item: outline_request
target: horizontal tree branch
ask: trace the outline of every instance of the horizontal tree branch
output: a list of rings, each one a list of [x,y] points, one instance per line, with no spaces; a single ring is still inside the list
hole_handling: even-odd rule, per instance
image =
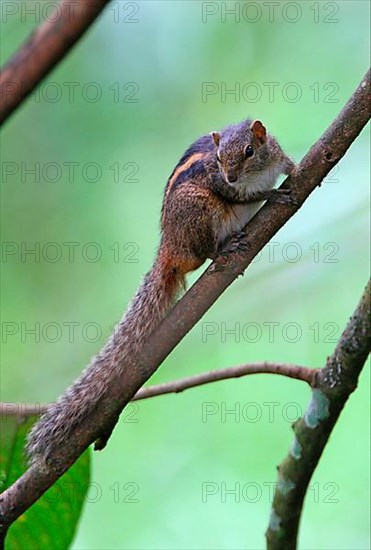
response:
[[[294,424],[294,440],[288,455],[278,468],[278,480],[273,501],[270,522],[266,535],[268,550],[294,550],[296,546],[299,526],[305,495],[312,476],[333,429],[346,402],[356,388],[359,375],[370,351],[371,338],[370,297],[371,286],[369,282],[354,313],[348,323],[333,353],[328,359],[325,367],[319,370],[316,379],[316,387],[312,391],[312,397],[304,417]],[[338,523],[342,519],[337,517]]]
[[[284,364],[265,362],[260,363],[247,364],[206,372],[189,377],[157,385],[141,388],[133,398],[132,401],[145,399],[156,396],[172,393],[178,393],[188,389],[218,381],[229,379],[242,377],[254,374],[276,374],[307,382],[309,385],[313,385],[316,377],[317,369],[313,369],[292,364]]]
[[[112,430],[123,408],[156,370],[165,358],[211,306],[222,293],[246,268],[265,245],[287,221],[291,218],[330,171],[339,161],[367,123],[370,115],[370,73],[369,71],[339,115],[302,160],[294,174],[285,180],[283,187],[291,186],[293,196],[297,202],[297,206],[279,204],[268,201],[248,225],[248,230],[240,252],[227,247],[216,259],[173,309],[136,355],[127,355],[122,375],[113,377],[109,398],[102,400],[102,408],[95,414],[84,418],[78,428],[71,435],[68,444],[53,454],[54,467],[47,467],[43,464],[35,463],[10,487],[0,496],[1,528],[4,534],[9,525],[47,490],[77,459],[83,451],[103,433],[108,435]]]
[[[214,382],[241,377],[254,374],[276,374],[303,381],[314,387],[316,375],[319,370],[291,364],[279,364],[267,362],[246,364],[202,373],[189,377],[139,389],[131,401],[138,401],[162,395],[174,393],[179,393],[185,390]],[[9,415],[26,416],[31,416],[43,414],[47,409],[49,405],[2,402],[0,405],[0,415],[5,416]]]
[[[47,21],[43,22],[31,35],[28,39],[3,67],[0,73],[0,123],[4,122],[18,106],[36,87],[40,82],[58,63],[69,51],[99,15],[110,0],[61,0]]]

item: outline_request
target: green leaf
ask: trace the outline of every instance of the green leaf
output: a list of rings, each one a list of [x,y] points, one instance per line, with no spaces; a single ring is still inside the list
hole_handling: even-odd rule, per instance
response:
[[[16,550],[20,549],[39,550],[47,549],[60,550],[68,548],[73,539],[89,485],[90,471],[90,454],[88,449],[79,459],[32,507],[19,517],[9,530],[5,543],[5,550]],[[10,486],[26,469],[26,461],[24,453],[24,449],[27,433],[37,418],[34,416],[23,419],[17,414],[2,415],[1,421],[0,486],[1,491]]]

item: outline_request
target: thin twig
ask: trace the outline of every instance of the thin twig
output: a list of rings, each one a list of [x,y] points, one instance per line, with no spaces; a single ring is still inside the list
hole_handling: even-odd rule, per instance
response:
[[[264,362],[262,363],[248,364],[216,370],[198,374],[190,377],[157,385],[141,388],[133,398],[132,401],[141,400],[160,395],[172,393],[178,393],[190,388],[192,388],[213,382],[255,374],[276,374],[307,382],[310,386],[314,385],[315,377],[318,370],[291,364],[280,364]]]
[[[325,367],[319,370],[316,380],[316,387],[312,392],[312,398],[304,417],[295,423],[294,428],[295,437],[289,453],[278,469],[278,480],[272,507],[270,523],[266,535],[269,550],[292,550],[296,549],[299,524],[302,514],[304,498],[312,476],[332,431],[346,402],[357,385],[359,375],[369,353],[371,328],[370,317],[370,293],[371,287],[369,283],[354,313],[350,319],[333,353],[328,359]]]
[[[68,52],[81,37],[101,12],[110,0],[61,0],[59,4],[49,18],[40,25],[6,64],[0,72],[0,123],[4,122],[27,96],[33,91],[40,82],[57,64]]]
[[[54,453],[50,465],[35,463],[10,487],[0,496],[1,520],[0,532],[5,533],[12,522],[29,507],[74,463],[84,450],[102,434],[108,434],[114,427],[123,408],[157,369],[165,358],[211,306],[228,286],[242,273],[260,251],[275,234],[296,212],[343,156],[369,120],[370,112],[370,71],[363,79],[339,115],[302,160],[294,174],[285,181],[283,186],[290,185],[293,197],[297,200],[297,206],[267,202],[249,224],[243,248],[240,252],[226,248],[178,303],[136,355],[125,354],[125,362],[119,370],[121,376],[112,376],[110,391],[102,398],[100,406],[93,414],[81,417],[81,423],[70,434],[68,443]],[[115,345],[119,354],[120,344],[117,336]]]
[[[190,377],[142,388],[135,395],[131,401],[138,401],[162,395],[174,393],[179,393],[185,390],[214,382],[223,380],[232,379],[254,374],[276,374],[303,381],[307,383],[311,386],[315,386],[315,380],[318,370],[291,364],[279,364],[267,362],[248,364],[201,373]],[[4,416],[11,415],[15,415],[25,417],[43,414],[47,409],[50,404],[44,405],[37,403],[33,404],[29,404],[6,402],[0,403],[0,415]]]

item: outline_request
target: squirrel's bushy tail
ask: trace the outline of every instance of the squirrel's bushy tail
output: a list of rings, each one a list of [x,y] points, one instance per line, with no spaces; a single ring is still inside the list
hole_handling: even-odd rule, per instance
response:
[[[171,261],[160,247],[156,261],[152,269],[145,277],[122,320],[117,327],[115,332],[101,351],[91,362],[78,379],[65,392],[56,403],[51,405],[32,429],[28,437],[27,453],[32,463],[38,460],[46,461],[49,456],[61,446],[67,442],[70,435],[79,425],[87,417],[104,402],[104,398],[109,398],[109,393],[114,379],[120,376],[125,371],[125,357],[128,352],[135,353],[143,341],[145,341],[159,324],[173,304],[180,289],[184,284],[184,275]]]

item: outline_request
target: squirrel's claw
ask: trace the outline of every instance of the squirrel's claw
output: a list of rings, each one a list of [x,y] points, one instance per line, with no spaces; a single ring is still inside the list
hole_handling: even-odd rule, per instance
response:
[[[249,245],[246,241],[246,234],[244,231],[240,231],[232,234],[228,244],[227,253],[236,252],[245,252],[249,249]]]
[[[295,206],[298,206],[298,202],[295,197],[292,196],[292,190],[289,188],[284,188],[282,189],[277,189],[274,197],[273,200],[278,203],[283,204]]]
[[[220,271],[224,271],[228,265],[229,258],[230,254],[237,253],[243,253],[247,251],[251,246],[246,242],[246,234],[243,230],[232,234],[230,238],[227,242],[224,249],[217,253],[215,257],[215,262],[210,267],[210,273],[212,273]],[[243,275],[243,271],[239,274]]]

